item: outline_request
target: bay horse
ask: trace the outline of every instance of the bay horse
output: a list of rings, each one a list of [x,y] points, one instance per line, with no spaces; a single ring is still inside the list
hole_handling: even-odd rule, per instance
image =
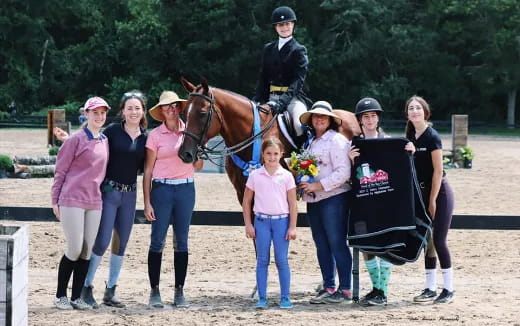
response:
[[[202,78],[200,85],[196,86],[184,78],[180,78],[182,85],[190,94],[185,107],[186,126],[184,138],[178,155],[186,163],[191,163],[195,161],[208,140],[220,134],[228,148],[238,147],[236,154],[245,162],[250,162],[252,154],[252,146],[240,146],[245,141],[252,138],[254,118],[252,101],[244,96],[225,90],[209,86],[206,79]],[[289,142],[283,135],[278,125],[277,119],[265,105],[259,112],[260,126],[262,130],[262,138],[277,137],[283,144],[284,157],[289,157],[293,149]],[[247,180],[242,171],[233,161],[230,156],[226,156],[225,170],[235,189],[238,201],[241,205]],[[360,133],[359,125],[353,113],[343,110],[333,110],[343,121],[339,131],[349,139]]]

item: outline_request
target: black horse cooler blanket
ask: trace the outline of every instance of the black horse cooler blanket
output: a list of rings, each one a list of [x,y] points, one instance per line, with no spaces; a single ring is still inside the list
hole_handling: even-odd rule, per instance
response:
[[[367,139],[355,138],[351,144],[360,149],[360,155],[356,159],[352,169],[352,192],[353,198],[349,220],[349,230],[347,238],[351,247],[360,249],[361,251],[381,257],[394,264],[399,265],[417,260],[426,244],[431,232],[431,221],[426,212],[417,180],[412,156],[410,152],[404,150],[405,145],[409,142],[406,138],[389,138]]]

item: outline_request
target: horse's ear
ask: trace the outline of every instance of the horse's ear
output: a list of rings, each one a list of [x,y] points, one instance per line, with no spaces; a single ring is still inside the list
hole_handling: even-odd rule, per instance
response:
[[[340,132],[351,141],[354,136],[358,136],[361,132],[359,124],[356,117],[352,112],[344,110],[336,109],[332,111],[342,119],[342,125],[338,127]]]
[[[187,92],[190,93],[195,89],[195,86],[182,76],[181,79],[181,83]]]
[[[204,94],[205,93],[207,94],[209,91],[209,85],[208,87],[207,79],[205,77],[201,77],[201,84],[204,90]]]

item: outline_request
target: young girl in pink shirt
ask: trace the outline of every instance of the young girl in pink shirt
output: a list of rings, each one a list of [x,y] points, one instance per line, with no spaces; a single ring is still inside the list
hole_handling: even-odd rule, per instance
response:
[[[257,254],[256,279],[259,299],[255,307],[260,309],[267,308],[267,283],[268,267],[270,259],[270,247],[272,241],[274,246],[275,260],[278,271],[281,291],[280,308],[285,309],[293,308],[290,299],[290,269],[288,263],[288,254],[289,240],[296,239],[297,208],[296,201],[296,187],[292,174],[281,167],[280,160],[283,154],[281,141],[276,138],[269,138],[262,143],[262,150],[263,166],[251,173],[247,181],[243,201],[243,213],[245,225],[246,237],[255,239]],[[254,224],[253,226],[251,215],[252,210],[254,214]],[[254,207],[251,206],[254,198]]]
[[[102,201],[100,186],[105,176],[109,153],[108,140],[100,131],[106,120],[106,113],[110,107],[102,98],[94,97],[87,100],[84,106],[87,119],[87,125],[66,139],[58,152],[54,180],[51,192],[53,213],[61,223],[66,239],[66,251],[60,261],[58,271],[58,284],[54,304],[59,309],[79,309],[83,310],[92,308],[80,296],[87,272],[91,253],[101,219]],[[71,275],[73,275],[72,290],[70,301],[67,297],[67,288]]]

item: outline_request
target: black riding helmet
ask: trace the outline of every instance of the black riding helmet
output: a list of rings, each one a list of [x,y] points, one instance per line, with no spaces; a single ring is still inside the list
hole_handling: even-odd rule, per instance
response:
[[[271,18],[272,24],[276,24],[288,22],[295,21],[297,20],[295,12],[289,7],[285,6],[284,6],[276,8],[273,12]]]
[[[383,111],[383,110],[381,106],[377,100],[373,98],[368,97],[361,99],[356,105],[355,110],[355,114],[358,119],[360,117],[362,113],[367,112],[376,112],[380,116]]]

